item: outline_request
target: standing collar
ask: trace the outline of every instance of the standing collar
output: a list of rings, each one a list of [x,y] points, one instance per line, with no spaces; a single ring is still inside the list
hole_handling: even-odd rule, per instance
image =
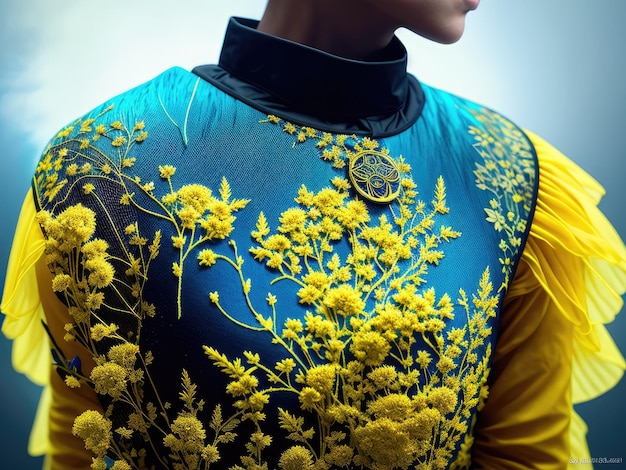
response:
[[[345,58],[258,31],[258,21],[232,17],[229,23],[218,65],[196,67],[195,73],[229,94],[264,112],[301,124],[332,132],[367,134],[379,137],[395,134],[409,127],[419,118],[424,102],[424,96],[418,81],[406,72],[407,53],[401,42],[395,36],[388,46],[377,54],[374,60],[364,61]]]

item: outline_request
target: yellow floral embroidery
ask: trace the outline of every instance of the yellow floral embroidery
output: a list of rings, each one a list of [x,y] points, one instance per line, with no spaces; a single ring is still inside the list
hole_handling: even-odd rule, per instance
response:
[[[533,188],[529,183],[536,180],[536,172],[531,145],[520,129],[498,114],[484,109],[477,110],[467,109],[482,126],[469,126],[469,133],[474,139],[474,148],[484,160],[484,165],[476,164],[475,174],[477,187],[481,190],[491,192],[493,196],[485,210],[487,216],[486,220],[493,224],[495,230],[501,234],[499,248],[502,252],[502,256],[499,260],[505,277],[499,290],[505,289],[510,284],[513,267],[513,260],[518,254],[522,244],[522,238],[528,227],[528,215],[531,210],[531,204],[534,199],[532,192]],[[510,159],[509,154],[514,154],[518,158]]]
[[[247,205],[247,201],[232,199],[229,183],[224,178],[216,196],[209,188],[198,185],[185,185],[175,190],[172,180],[177,169],[167,165],[159,168],[159,176],[169,189],[161,201],[154,194],[155,182],[145,182],[127,173],[137,162],[131,153],[134,146],[146,140],[148,134],[142,120],[129,127],[119,120],[107,125],[96,122],[112,110],[112,105],[95,118],[79,121],[61,132],[38,167],[34,182],[40,205],[52,209],[39,211],[38,220],[46,236],[45,256],[53,275],[52,288],[65,299],[72,322],[66,325],[65,341],[77,341],[89,351],[96,364],[87,376],[82,372],[79,358],[65,358],[62,348],[50,334],[55,362],[68,387],[75,388],[87,384],[99,394],[108,397],[110,404],[104,415],[94,411],[86,412],[76,418],[73,433],[85,440],[86,447],[94,453],[92,468],[109,468],[104,457],[116,457],[112,469],[146,468],[146,456],[152,455],[162,467],[179,469],[206,468],[219,459],[218,445],[233,441],[233,430],[240,421],[236,418],[222,419],[220,405],[215,408],[210,426],[214,438],[206,444],[202,443],[207,433],[195,414],[205,405],[195,397],[195,387],[185,370],[181,376],[183,409],[172,416],[170,403],[144,401],[145,387],[152,387],[152,393],[158,400],[159,395],[149,371],[153,358],[151,351],[139,351],[142,319],[156,315],[156,307],[142,299],[151,264],[160,253],[162,242],[160,230],[150,238],[144,235],[137,221],[118,230],[122,254],[112,257],[107,241],[94,237],[96,230],[96,212],[81,204],[70,205],[55,215],[56,205],[61,203],[60,193],[77,186],[108,218],[115,208],[107,206],[93,181],[104,179],[111,185],[121,188],[123,195],[119,202],[171,223],[176,234],[171,240],[180,257],[172,265],[181,287],[184,262],[192,251],[205,242],[227,238],[233,229],[234,213]],[[155,455],[149,431],[162,433],[163,443],[172,450],[169,456]],[[119,316],[134,319],[122,328],[118,324],[105,321],[100,312],[105,309],[114,309]],[[126,425],[115,430],[120,439],[114,441],[110,412],[126,413]],[[150,211],[135,201],[138,194],[154,203]],[[112,152],[108,153],[101,139],[108,139]],[[210,261],[210,250],[205,250],[203,259]],[[125,329],[134,324],[136,329]]]
[[[322,159],[326,161],[332,162],[334,168],[342,168],[347,167],[347,173],[354,190],[362,197],[369,201],[377,203],[390,203],[397,198],[403,185],[408,181],[401,178],[401,173],[408,173],[407,166],[401,156],[396,160],[389,155],[389,149],[381,148],[377,140],[366,137],[359,138],[355,135],[336,135],[326,132],[321,132],[306,126],[299,127],[270,114],[267,119],[261,121],[281,126],[284,132],[297,137],[293,145],[301,144],[311,139],[315,140]],[[350,184],[346,179],[345,184]]]
[[[232,199],[229,182],[223,179],[217,196],[209,188],[196,184],[188,184],[176,189],[172,180],[177,169],[170,165],[159,166],[159,178],[167,184],[168,190],[160,199],[154,195],[155,181],[142,182],[139,177],[127,174],[137,161],[131,154],[133,148],[146,140],[149,135],[142,120],[129,127],[122,120],[117,120],[108,125],[97,123],[101,118],[113,110],[111,105],[96,117],[77,121],[57,135],[65,139],[51,146],[37,168],[35,183],[41,206],[53,204],[60,191],[81,184],[82,177],[97,176],[123,188],[120,204],[130,206],[171,223],[176,235],[172,236],[172,244],[178,251],[178,259],[172,262],[172,275],[178,279],[178,316],[182,315],[181,295],[185,261],[196,248],[206,242],[225,239],[232,232],[236,218],[234,214],[249,204],[247,200]],[[106,210],[111,210],[100,197],[95,186],[91,181],[81,186],[84,194],[93,198]],[[91,144],[85,147],[84,143],[91,140],[83,138],[89,133],[93,134],[91,141],[96,141],[95,137],[108,139],[114,151],[110,154],[105,152],[101,143],[96,147]],[[159,210],[148,210],[135,200],[137,190],[156,204]],[[129,241],[131,245],[142,246],[149,241],[135,232]],[[139,277],[137,266],[138,260],[128,253],[129,259]],[[75,161],[78,156],[87,161],[79,168]],[[155,234],[155,241],[160,244],[160,234]]]
[[[225,391],[234,398],[239,417],[253,421],[261,433],[264,407],[274,392],[287,391],[297,395],[302,410],[318,416],[318,427],[304,427],[305,416],[279,408],[279,423],[294,445],[281,455],[280,468],[330,468],[353,466],[376,469],[429,465],[433,468],[447,468],[459,442],[468,433],[468,420],[484,392],[491,349],[487,319],[494,317],[498,301],[486,269],[471,300],[462,290],[456,303],[468,320],[463,327],[449,329],[446,323],[454,319],[455,304],[447,294],[437,296],[433,288],[423,288],[429,269],[444,258],[442,247],[461,235],[437,221],[450,210],[445,203],[445,185],[441,177],[429,205],[418,199],[413,185],[407,185],[394,218],[382,215],[374,222],[365,204],[350,198],[345,180],[336,179],[332,186],[315,193],[302,186],[295,200],[299,205],[282,212],[277,229],[273,231],[262,213],[252,234],[256,244],[249,250],[255,258],[277,272],[277,280],[289,280],[299,286],[299,303],[311,307],[302,320],[291,317],[279,326],[273,295],[269,317],[252,308],[257,324],[243,324],[228,313],[215,292],[211,298],[223,314],[242,327],[271,333],[273,342],[283,348],[287,357],[270,367],[255,352],[245,351],[242,358],[229,359],[213,347],[204,347],[209,358],[232,379]],[[351,251],[343,261],[333,247],[343,239],[349,243]],[[243,264],[230,261],[244,284]],[[270,387],[260,385],[265,378]],[[235,259],[239,258],[233,241]]]
[[[203,348],[210,361],[229,379],[225,390],[234,410],[224,417],[221,404],[214,405],[209,422],[201,418],[205,403],[187,371],[181,370],[180,406],[161,402],[150,376],[153,353],[138,349],[142,319],[156,315],[156,308],[142,299],[149,270],[163,244],[160,231],[147,235],[136,222],[119,229],[118,237],[123,241],[124,253],[112,260],[108,243],[96,237],[95,212],[79,203],[55,215],[43,210],[38,218],[47,236],[46,255],[54,276],[52,289],[64,296],[73,322],[66,326],[66,341],[78,341],[92,353],[96,365],[88,376],[83,374],[78,360],[64,357],[60,346],[52,339],[56,364],[69,388],[87,384],[112,402],[105,414],[86,412],[76,418],[73,431],[95,455],[92,468],[106,468],[105,456],[114,459],[113,469],[144,468],[149,454],[160,466],[177,469],[209,468],[218,463],[244,421],[253,425],[235,470],[267,469],[264,455],[275,437],[264,433],[267,406],[277,392],[295,395],[301,409],[278,409],[277,421],[292,445],[279,456],[280,469],[385,468],[466,468],[473,439],[469,432],[474,411],[483,405],[489,390],[486,383],[491,352],[491,319],[496,316],[501,288],[507,286],[518,241],[525,227],[524,210],[530,199],[514,182],[503,197],[497,182],[511,170],[490,136],[475,128],[476,146],[486,162],[475,171],[479,188],[495,192],[486,216],[495,229],[509,235],[501,243],[504,284],[494,290],[489,270],[485,268],[474,292],[440,293],[428,285],[428,271],[445,260],[444,248],[462,235],[444,223],[448,211],[444,178],[439,177],[429,202],[421,200],[402,156],[397,161],[401,175],[398,199],[383,213],[375,217],[363,201],[351,195],[349,180],[337,176],[328,187],[315,192],[302,185],[295,198],[295,205],[282,212],[274,229],[263,213],[259,215],[248,254],[275,274],[274,281],[293,283],[303,315],[285,315],[290,307],[274,292],[268,292],[263,307],[253,305],[252,286],[244,271],[244,258],[231,236],[238,211],[246,208],[248,200],[234,199],[226,178],[216,191],[197,183],[175,187],[176,167],[159,165],[153,182],[128,174],[137,163],[131,150],[149,137],[142,120],[129,126],[119,119],[109,124],[97,122],[110,108],[95,118],[78,121],[62,132],[39,165],[35,183],[42,207],[56,206],[59,194],[75,186],[107,212],[94,181],[100,177],[123,188],[119,202],[171,224],[171,243],[177,255],[171,266],[178,285],[178,316],[185,264],[192,255],[201,267],[210,269],[222,261],[234,270],[255,321],[245,322],[222,305],[218,291],[211,292],[208,299],[233,325],[266,335],[284,356],[271,365],[255,351],[242,351],[240,357],[230,358],[214,347]],[[281,125],[297,146],[313,140],[323,159],[342,169],[352,153],[368,150],[389,154],[376,140],[322,133],[268,116],[268,122]],[[112,306],[136,322],[132,332],[99,316],[101,309]],[[124,425],[112,430],[111,412],[127,409]],[[207,243],[226,240],[233,252],[229,255],[207,247]],[[171,455],[154,455],[154,436],[159,436]],[[145,387],[150,387],[156,402],[144,402]],[[187,144],[186,122],[179,129]],[[138,201],[151,201],[149,210]],[[103,150],[106,138],[110,154]]]
[[[96,411],[86,411],[76,418],[72,431],[75,435],[84,439],[86,447],[94,453],[97,457],[101,458],[105,456],[108,450],[113,437],[112,432],[112,424],[109,420]]]

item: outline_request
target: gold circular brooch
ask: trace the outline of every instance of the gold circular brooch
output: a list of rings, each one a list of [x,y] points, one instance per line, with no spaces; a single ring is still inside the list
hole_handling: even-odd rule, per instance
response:
[[[366,150],[358,153],[350,158],[348,172],[350,180],[355,190],[363,197],[373,202],[380,203],[387,203],[396,199],[400,191],[400,173],[397,164],[389,155],[372,150]]]

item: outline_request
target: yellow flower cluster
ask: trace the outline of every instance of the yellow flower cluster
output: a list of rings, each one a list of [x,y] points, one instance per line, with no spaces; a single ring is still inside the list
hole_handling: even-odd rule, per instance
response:
[[[112,423],[100,413],[96,411],[91,410],[84,412],[79,416],[75,420],[72,431],[75,436],[82,438],[85,442],[86,448],[92,451],[97,457],[101,457],[105,456],[109,448],[110,443],[112,439]]]
[[[134,344],[125,342],[111,347],[108,352],[106,361],[100,359],[99,363],[92,369],[90,377],[96,392],[103,395],[108,395],[114,398],[119,398],[127,391],[129,384],[136,384],[142,379],[144,374],[142,369],[135,369],[135,364],[139,351],[139,347]]]
[[[65,297],[71,315],[80,330],[87,338],[91,336],[89,326],[89,317],[99,310],[105,299],[104,289],[108,288],[114,281],[115,271],[109,260],[108,245],[104,240],[92,238],[96,229],[95,212],[79,203],[67,208],[55,217],[47,211],[40,211],[37,218],[46,236],[45,251],[47,262],[53,274],[52,289]],[[105,331],[95,332],[93,338],[97,340],[108,335]],[[76,332],[72,332],[71,339],[76,338]]]
[[[192,250],[207,242],[222,240],[228,237],[233,230],[236,217],[234,213],[246,207],[249,201],[241,199],[233,199],[230,186],[226,178],[222,179],[219,191],[219,197],[213,194],[212,190],[200,184],[187,184],[174,191],[172,179],[177,169],[171,165],[159,166],[160,177],[168,183],[169,191],[160,200],[167,218],[175,228],[176,235],[171,237],[172,244],[179,254],[178,260],[172,263],[172,273],[178,280],[178,316],[182,316],[182,308],[180,296],[185,262]],[[210,249],[204,249],[198,255],[198,259],[201,266],[211,267],[217,260],[218,256]]]
[[[213,196],[211,190],[203,186],[195,184],[182,186],[178,191],[170,193],[163,197],[164,201],[174,201],[168,207],[172,208],[179,219],[182,227],[186,229],[193,229],[197,225],[205,230],[205,240],[220,240],[226,238],[233,231],[233,224],[236,218],[233,213],[247,206],[248,200],[231,200],[230,186],[224,178],[222,185],[219,199]]]
[[[172,433],[167,435],[164,439],[164,444],[174,452],[184,455],[184,464],[180,463],[175,463],[175,469],[199,468],[201,459],[201,455],[205,448],[204,441],[206,437],[206,433],[200,420],[196,416],[183,414],[174,420],[171,426]],[[207,456],[210,451],[207,450]]]

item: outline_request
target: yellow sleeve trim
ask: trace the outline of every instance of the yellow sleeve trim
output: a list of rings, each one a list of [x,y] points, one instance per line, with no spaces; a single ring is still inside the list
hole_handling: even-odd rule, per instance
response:
[[[2,312],[5,316],[2,326],[2,331],[5,336],[13,341],[12,350],[12,363],[15,370],[25,375],[35,384],[44,386],[28,445],[29,454],[34,456],[46,454],[50,447],[48,435],[48,417],[50,402],[49,380],[51,356],[45,331],[41,323],[44,318],[44,312],[39,293],[36,269],[36,265],[44,253],[45,240],[36,219],[37,211],[30,191],[24,200],[15,232],[6,275],[1,307]]]
[[[540,169],[540,186],[537,207],[530,235],[532,249],[525,251],[523,259],[531,269],[535,282],[539,283],[558,309],[574,326],[572,370],[572,402],[576,404],[591,400],[607,392],[620,381],[626,368],[626,362],[605,327],[623,308],[622,296],[626,290],[626,249],[619,235],[597,206],[604,193],[602,186],[583,170],[560,152],[535,134],[526,132],[537,151]],[[589,454],[585,437],[587,428],[583,420],[572,411],[570,430],[570,443],[572,456],[583,457]],[[581,272],[583,289],[575,288],[579,283],[571,280],[572,273]]]
[[[44,386],[49,380],[50,353],[45,332],[41,325],[44,315],[39,295],[35,265],[43,254],[45,242],[42,232],[35,218],[37,212],[30,192],[24,201],[16,229],[7,269],[1,307],[2,312],[6,317],[2,325],[2,332],[8,338],[13,340],[12,360],[15,370],[26,375],[33,383]]]

